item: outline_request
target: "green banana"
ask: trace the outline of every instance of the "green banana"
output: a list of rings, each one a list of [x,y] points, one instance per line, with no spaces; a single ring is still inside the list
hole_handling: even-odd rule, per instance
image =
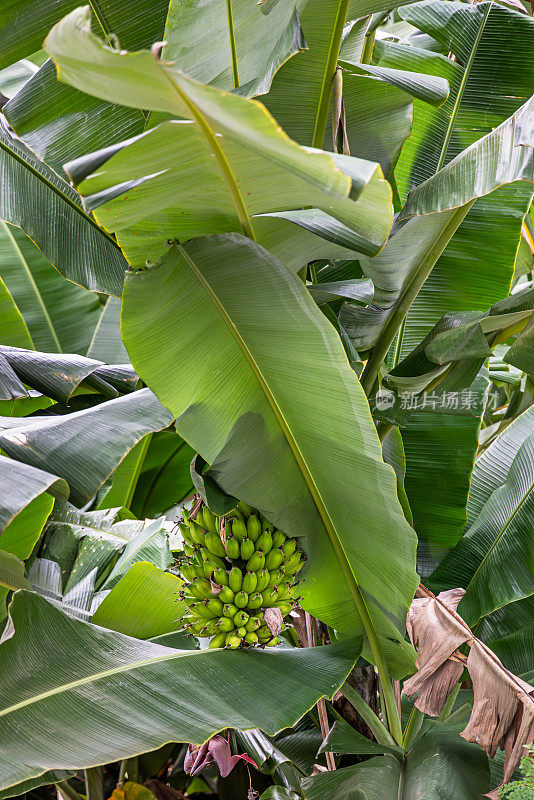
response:
[[[223,609],[224,605],[222,601],[217,597],[213,597],[207,602],[206,607],[211,611],[217,616],[221,616],[223,613]]]
[[[227,555],[223,544],[218,534],[211,532],[205,533],[205,542],[206,546],[211,553],[216,556],[222,558]]]
[[[268,554],[272,547],[272,536],[270,531],[264,531],[258,539],[256,543],[256,550],[260,550],[262,552],[266,555]]]
[[[209,644],[209,649],[216,649],[224,647],[226,640],[226,633],[222,632],[216,634],[211,640]]]
[[[258,616],[250,616],[245,626],[248,633],[249,632],[255,631],[263,625],[263,620]]]
[[[258,581],[258,577],[257,573],[253,572],[247,572],[243,578],[242,588],[248,595],[253,594],[256,590],[257,585]]]
[[[258,592],[249,598],[247,606],[250,610],[254,610],[258,609],[262,606],[263,600],[263,594]]]
[[[297,543],[295,539],[289,539],[282,545],[282,549],[286,557],[291,556],[295,551]]]
[[[272,547],[277,548],[281,547],[286,541],[286,537],[284,533],[276,529],[272,534]]]
[[[262,525],[260,519],[254,515],[251,515],[247,520],[247,533],[248,537],[254,542],[256,542],[260,536],[262,532]]]
[[[223,586],[217,596],[223,603],[233,603],[234,601],[235,594],[232,589],[228,586]]]
[[[249,619],[249,615],[245,611],[241,610],[235,616],[233,620],[235,625],[238,627],[245,626]]]
[[[270,574],[267,570],[263,568],[262,570],[256,573],[258,577],[256,591],[260,592],[268,586],[270,578]]]
[[[240,558],[240,545],[239,540],[233,537],[227,537],[226,546],[226,551],[229,558],[234,560]]]
[[[222,586],[228,586],[228,574],[225,569],[219,567],[213,571],[213,580],[218,584]]]
[[[240,541],[247,537],[247,527],[245,523],[240,519],[235,518],[232,521],[231,529],[233,537]]]
[[[266,557],[261,551],[257,551],[252,554],[247,563],[246,567],[248,571],[257,572],[261,571],[264,567],[266,563]]]
[[[207,620],[215,618],[217,614],[213,612],[202,602],[198,602],[191,605],[191,611],[197,615],[197,616],[205,618]]]
[[[203,503],[195,501],[196,519],[191,520],[187,511],[183,512],[183,521],[179,523],[183,538],[183,554],[177,562],[184,581],[179,596],[187,610],[180,622],[189,634],[208,637],[210,648],[229,647],[272,646],[278,642],[265,623],[264,610],[277,606],[285,618],[297,604],[293,598],[297,584],[295,575],[304,565],[305,557],[294,539],[288,537],[265,519],[261,513],[240,502],[227,518],[225,544],[219,536],[219,519]]]
[[[234,566],[231,570],[228,577],[229,586],[234,593],[241,591],[243,578],[243,574],[239,568]]]
[[[242,609],[246,607],[249,599],[248,594],[240,590],[235,596],[234,603],[238,608]]]
[[[227,633],[234,630],[235,626],[234,622],[227,617],[221,617],[217,622],[218,629],[222,632]]]
[[[216,635],[219,631],[217,624],[217,619],[212,619],[214,620],[209,621],[202,630],[200,635],[204,637],[212,636]]]
[[[285,557],[283,551],[280,549],[271,549],[267,554],[265,558],[265,567],[270,571],[278,569],[284,561]]]
[[[255,546],[254,548],[254,543],[250,538],[246,538],[241,541],[240,546],[240,554],[242,559],[246,561],[251,557],[254,552]]]

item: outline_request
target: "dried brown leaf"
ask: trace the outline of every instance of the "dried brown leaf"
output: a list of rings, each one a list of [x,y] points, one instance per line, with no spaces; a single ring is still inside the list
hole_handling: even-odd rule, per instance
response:
[[[407,697],[411,697],[419,691],[415,706],[431,716],[438,716],[450,692],[462,673],[463,665],[450,658],[459,646],[472,638],[472,632],[456,613],[456,608],[464,593],[464,589],[453,589],[439,594],[436,598],[432,596],[417,598],[411,604],[407,619],[407,629],[413,644],[419,648],[416,663],[417,673],[405,682],[403,688]]]
[[[280,633],[283,625],[283,617],[280,608],[274,607],[265,609],[264,615],[265,621],[274,638]]]

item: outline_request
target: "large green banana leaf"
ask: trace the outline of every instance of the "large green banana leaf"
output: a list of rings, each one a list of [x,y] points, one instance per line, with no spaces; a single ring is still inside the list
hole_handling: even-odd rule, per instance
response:
[[[0,221],[0,268],[2,277],[15,301],[27,325],[36,349],[51,352],[85,353],[100,315],[101,306],[96,295],[83,290],[69,281],[65,281],[53,266],[45,259],[40,251],[20,229]],[[1,343],[16,346],[28,346],[12,340]],[[119,363],[121,359],[103,359],[110,363]]]
[[[0,447],[11,457],[34,467],[42,468],[65,479],[71,488],[71,501],[84,506],[137,441],[148,433],[168,427],[173,421],[173,415],[162,406],[149,389],[143,389],[84,410],[56,416],[38,416],[21,419],[0,418]]]
[[[243,230],[235,191],[242,198],[247,230],[251,237],[263,242],[262,228],[276,225],[276,219],[262,216],[263,227],[257,228],[255,216],[313,206],[349,228],[354,240],[353,247],[370,255],[376,254],[386,240],[392,220],[390,187],[382,178],[380,167],[374,163],[342,156],[328,157],[319,153],[307,153],[288,140],[270,119],[270,144],[276,152],[275,163],[263,144],[258,150],[250,144],[258,128],[269,119],[259,104],[226,94],[227,113],[246,112],[247,118],[236,137],[217,136],[216,145],[224,150],[233,175],[231,185],[217,164],[202,127],[195,122],[167,121],[136,139],[86,156],[64,166],[82,195],[86,209],[93,212],[100,225],[115,234],[130,264],[135,267],[144,267],[146,260],[155,261],[165,252],[167,241],[177,238],[181,241],[205,234]]]
[[[10,606],[10,620],[0,647],[0,667],[4,676],[0,697],[0,732],[3,744],[0,760],[0,787],[7,787],[55,768],[84,768],[153,750],[168,741],[201,742],[228,725],[240,729],[260,727],[270,734],[293,725],[323,695],[332,696],[344,681],[357,655],[354,641],[319,648],[228,651],[182,651],[127,637],[69,617],[35,593],[17,592]],[[273,703],[273,686],[277,686],[278,702]],[[20,681],[20,664],[24,664],[24,681]],[[55,736],[48,735],[52,725]]]
[[[451,90],[448,101],[438,109],[415,100],[413,132],[404,148],[395,171],[399,191],[403,199],[409,190],[431,176],[481,137],[488,134],[522,105],[532,94],[534,83],[534,19],[498,3],[486,2],[469,5],[454,1],[443,5],[437,0],[426,0],[403,8],[400,14],[405,20],[432,37],[456,57],[456,68],[448,74]],[[382,66],[401,67],[398,48],[393,63],[386,57],[379,60]],[[506,169],[507,160],[502,163],[502,169]]]
[[[165,45],[162,52],[162,60],[175,62],[178,68],[203,83],[229,90],[239,87],[239,93],[249,96],[267,92],[277,69],[294,54],[305,47],[296,10],[296,0],[268,0],[262,3],[252,3],[247,0],[232,0],[231,4],[223,0],[211,0],[201,5],[190,5],[178,0],[171,0],[165,30]]]
[[[359,764],[320,774],[302,781],[303,797],[307,800],[321,800],[334,797],[338,800],[422,800],[433,798],[443,800],[479,800],[490,787],[488,760],[480,747],[464,741],[459,735],[460,727],[435,721],[427,720],[413,745],[402,760],[390,755],[374,757]],[[351,752],[361,752],[356,743]]]
[[[492,493],[462,539],[448,555],[432,576],[432,586],[443,589],[462,586],[467,590],[459,606],[459,612],[471,626],[482,617],[505,605],[534,594],[534,577],[532,569],[532,542],[531,525],[534,508],[534,433],[531,432],[519,449],[511,465],[505,482]],[[511,563],[515,568],[510,571]]]
[[[0,128],[0,168],[2,172],[2,184],[0,190],[0,219],[22,228],[38,246],[45,256],[65,277],[87,288],[120,295],[126,263],[113,239],[103,231],[83,211],[78,195],[70,186],[43,162],[2,124]]]
[[[512,463],[520,447],[534,428],[534,406],[531,406],[507,427],[478,458],[475,464],[471,480],[467,508],[467,521],[469,526],[475,522],[489,496],[505,482]]]
[[[12,345],[24,348],[33,348],[33,342],[26,323],[19,310],[11,293],[2,278],[0,278],[0,345]],[[6,394],[4,389],[2,396]]]
[[[369,253],[378,253],[388,234],[391,220],[390,189],[376,164],[343,156],[307,151],[287,138],[261,104],[202,85],[155,60],[149,51],[124,54],[109,49],[90,30],[90,16],[87,9],[78,9],[56,26],[47,39],[47,48],[58,65],[60,79],[106,99],[116,99],[137,107],[142,105],[188,119],[179,121],[167,121],[138,138],[69,163],[66,171],[82,193],[87,210],[94,210],[99,223],[115,233],[130,263],[138,267],[161,256],[168,240],[189,238],[203,234],[237,230],[270,246],[281,223],[270,214],[315,206],[323,216],[318,224],[306,211],[287,218],[329,239],[323,229],[325,220],[347,232],[355,247]],[[260,227],[255,221],[262,214]]]
[[[396,7],[398,3],[394,0],[387,2],[383,0],[305,0],[299,4],[299,14],[305,39],[309,49],[293,57],[279,71],[275,77],[271,88],[264,100],[267,107],[289,135],[302,144],[317,147],[325,147],[325,134],[335,71],[337,65],[344,27],[347,22],[380,11]],[[328,130],[326,146],[330,149],[331,134]],[[354,151],[354,155],[369,157],[366,153]]]
[[[169,251],[158,267],[129,276],[123,299],[122,332],[135,368],[178,419],[177,430],[211,465],[210,472],[226,492],[255,506],[283,530],[301,538],[308,560],[302,592],[305,608],[346,635],[363,630],[373,639],[377,628],[395,671],[407,668],[402,634],[405,610],[418,581],[413,568],[415,537],[397,500],[394,471],[382,462],[380,447],[365,398],[334,331],[297,277],[263,249],[236,234],[202,238]],[[203,341],[202,358],[192,343]],[[284,351],[283,363],[275,354]]]
[[[76,0],[61,0],[60,5],[54,0],[6,0],[0,10],[0,68],[8,65],[39,50],[45,37],[53,25],[67,13],[77,7]],[[123,0],[99,0],[95,5],[98,11],[98,23],[103,34],[107,36],[112,33],[120,34],[120,42],[123,47],[136,47],[143,30],[153,30],[154,40],[158,37],[158,31],[163,30],[169,0],[130,0],[127,12]]]

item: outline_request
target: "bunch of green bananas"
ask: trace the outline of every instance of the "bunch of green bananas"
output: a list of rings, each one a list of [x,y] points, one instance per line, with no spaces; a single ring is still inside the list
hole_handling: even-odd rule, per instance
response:
[[[184,582],[181,598],[188,607],[188,613],[184,618],[185,627],[192,634],[211,638],[209,648],[249,646],[257,645],[274,646],[279,640],[273,633],[272,618],[282,621],[296,605],[294,594],[298,583],[296,577],[304,564],[303,554],[297,547],[297,541],[278,530],[261,515],[242,502],[225,517],[216,517],[206,505],[196,502],[192,514],[183,509],[183,522],[179,523],[184,541],[184,558],[180,566]]]

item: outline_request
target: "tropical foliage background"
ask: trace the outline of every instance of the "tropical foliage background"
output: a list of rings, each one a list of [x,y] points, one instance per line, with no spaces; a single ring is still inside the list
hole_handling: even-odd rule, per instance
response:
[[[4,0],[0,10],[0,725],[0,800],[18,795],[65,800],[179,800],[184,797],[241,800],[476,800],[521,774],[515,768],[534,736],[534,224],[534,18],[520,0],[402,0],[94,0],[82,8],[73,0]],[[180,565],[185,543],[175,523],[196,492],[218,517],[244,501],[297,541],[306,558],[297,611],[279,646],[208,650],[206,639],[186,634]],[[421,699],[436,691],[436,674],[428,666],[428,633],[442,646],[456,625],[461,633],[434,668],[453,674],[438,710]],[[465,589],[447,609],[433,594]],[[434,614],[433,628],[415,620],[422,607]],[[476,673],[473,652],[494,666]],[[475,735],[481,712],[490,729]]]

